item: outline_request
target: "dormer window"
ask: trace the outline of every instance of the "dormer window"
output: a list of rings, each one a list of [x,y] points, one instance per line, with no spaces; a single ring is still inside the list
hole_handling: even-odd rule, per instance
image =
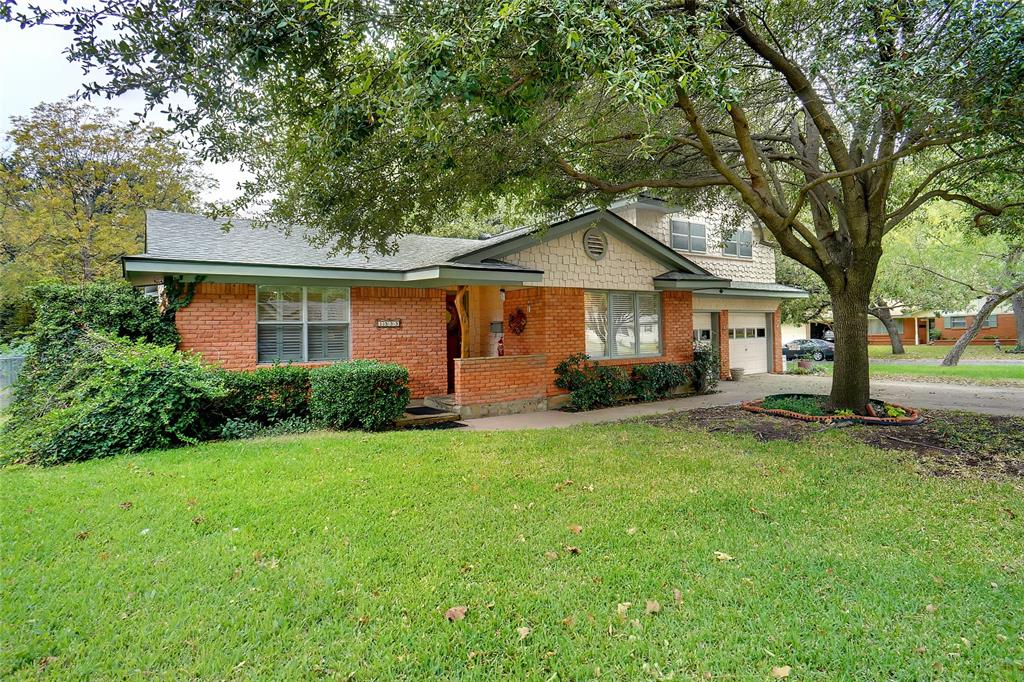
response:
[[[706,226],[701,223],[686,220],[672,219],[671,224],[671,245],[673,249],[691,252],[706,253]]]
[[[752,231],[749,229],[741,229],[735,231],[724,244],[723,253],[727,255],[745,258],[752,258]]]

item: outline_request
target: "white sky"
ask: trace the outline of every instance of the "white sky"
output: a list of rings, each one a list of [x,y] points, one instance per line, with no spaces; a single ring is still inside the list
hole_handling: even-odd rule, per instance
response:
[[[22,30],[15,24],[0,21],[0,130],[6,132],[10,124],[10,117],[27,115],[35,104],[55,101],[73,94],[80,89],[83,83],[95,80],[95,76],[86,76],[79,65],[68,62],[63,52],[70,42],[70,35],[56,27],[40,26]],[[204,171],[218,182],[218,187],[209,190],[203,198],[210,201],[231,199],[237,196],[236,184],[244,176],[236,164],[206,164]],[[91,103],[98,106],[111,106],[121,111],[125,120],[132,118],[134,113],[141,111],[144,100],[140,93],[132,93],[110,101],[93,99]],[[166,120],[158,113],[152,113],[146,121],[158,125],[166,125]]]

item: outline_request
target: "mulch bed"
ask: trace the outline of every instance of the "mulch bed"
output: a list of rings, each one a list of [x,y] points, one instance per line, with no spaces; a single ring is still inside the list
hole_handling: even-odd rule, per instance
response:
[[[761,442],[780,441],[798,442],[817,433],[837,429],[862,442],[886,450],[911,452],[919,466],[927,475],[996,479],[1024,479],[1024,418],[999,416],[946,410],[921,410],[922,423],[914,425],[888,426],[881,425],[861,426],[846,422],[828,423],[795,421],[790,419],[748,412],[737,406],[704,408],[646,418],[643,422],[666,428],[699,428],[709,432],[751,435]]]

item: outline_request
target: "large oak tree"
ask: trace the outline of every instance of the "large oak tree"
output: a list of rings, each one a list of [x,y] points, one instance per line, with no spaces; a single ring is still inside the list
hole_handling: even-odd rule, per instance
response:
[[[243,203],[273,190],[266,218],[307,223],[341,247],[384,246],[395,232],[419,229],[511,193],[544,208],[566,210],[636,191],[656,191],[672,201],[689,201],[695,191],[723,190],[761,222],[765,239],[821,277],[831,297],[837,340],[832,406],[862,410],[869,394],[865,315],[884,236],[929,200],[959,201],[986,215],[1000,215],[1011,202],[965,194],[949,178],[1018,147],[1023,113],[1019,84],[1024,80],[1024,34],[1019,3],[1008,0],[334,0],[288,1],[111,0],[52,13],[25,12],[24,20],[63,23],[75,30],[71,56],[105,75],[93,91],[112,93],[141,88],[154,104],[181,90],[193,104],[170,113],[183,127],[196,131],[213,158],[239,158],[255,176]],[[908,165],[925,178],[915,184],[900,182]]]

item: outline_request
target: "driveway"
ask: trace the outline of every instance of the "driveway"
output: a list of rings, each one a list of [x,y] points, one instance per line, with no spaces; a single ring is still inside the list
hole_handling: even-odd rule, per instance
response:
[[[470,430],[515,430],[560,427],[616,421],[630,418],[719,405],[730,405],[776,393],[829,393],[832,377],[763,374],[746,377],[741,382],[723,382],[719,384],[720,393],[647,403],[634,404],[579,413],[552,411],[471,419],[464,422]],[[928,409],[952,409],[999,415],[1024,416],[1024,388],[993,387],[968,385],[874,380],[872,396],[899,404]]]

